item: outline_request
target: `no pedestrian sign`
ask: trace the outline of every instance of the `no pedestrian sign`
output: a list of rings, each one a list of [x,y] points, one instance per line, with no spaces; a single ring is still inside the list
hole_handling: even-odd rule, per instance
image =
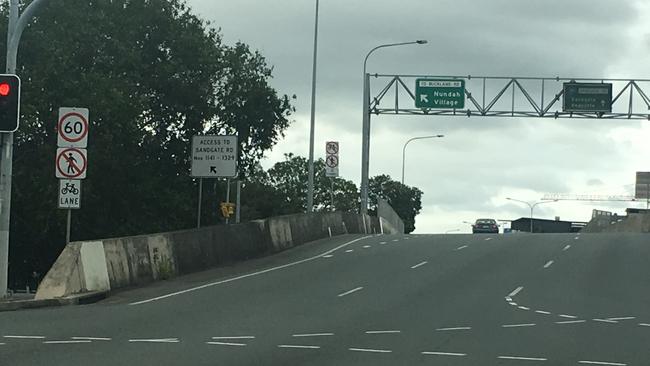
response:
[[[56,156],[56,177],[60,179],[85,179],[88,162],[87,159],[87,150],[78,148],[58,148]]]
[[[194,136],[192,140],[192,154],[191,177],[202,178],[237,177],[237,143],[237,136],[231,135],[204,135],[202,136]]]
[[[58,147],[71,147],[86,148],[87,144],[89,127],[89,110],[85,108],[67,108],[63,107],[59,109],[59,117],[57,125],[58,141]]]
[[[339,142],[335,141],[330,141],[326,142],[326,146],[325,169],[326,177],[339,177]]]

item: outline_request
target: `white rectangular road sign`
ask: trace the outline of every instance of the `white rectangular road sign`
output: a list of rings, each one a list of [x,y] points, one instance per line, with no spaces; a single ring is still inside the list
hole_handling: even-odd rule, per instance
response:
[[[89,110],[85,108],[71,108],[63,107],[59,109],[59,116],[57,125],[58,143],[58,147],[71,147],[86,148],[87,144],[89,127]]]
[[[339,176],[339,142],[334,141],[326,142],[326,146],[325,169],[326,177],[330,177],[334,178]]]
[[[63,179],[59,181],[58,206],[61,209],[81,209],[81,180],[67,180]]]
[[[71,148],[58,148],[56,154],[55,167],[56,177],[60,179],[85,179],[88,165],[87,153],[86,149],[70,147]]]
[[[238,144],[236,135],[200,135],[192,138],[192,154],[191,177],[203,178],[237,177],[237,161],[238,153],[237,148]]]

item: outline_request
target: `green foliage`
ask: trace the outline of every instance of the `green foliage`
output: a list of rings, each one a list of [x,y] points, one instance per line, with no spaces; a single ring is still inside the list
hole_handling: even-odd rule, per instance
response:
[[[271,184],[280,194],[284,198],[280,205],[282,212],[305,212],[307,205],[308,171],[308,159],[303,157],[285,153],[285,161],[276,163],[268,172]],[[356,186],[353,182],[340,178],[329,178],[325,176],[325,164],[323,159],[314,160],[314,211],[357,211],[359,194]],[[332,208],[330,191],[333,182],[334,205]]]
[[[386,199],[388,203],[392,206],[395,211],[402,219],[404,223],[406,233],[410,233],[415,230],[415,218],[420,212],[421,208],[421,199],[423,192],[416,187],[410,187],[399,182],[393,180],[387,175],[381,175],[370,178],[369,182],[369,197],[371,210],[376,211],[377,203],[379,197]]]
[[[55,127],[59,106],[90,108],[89,163],[88,179],[82,183],[82,210],[73,212],[72,240],[82,240],[188,228],[195,225],[197,182],[189,178],[190,139],[192,135],[202,133],[238,133],[241,140],[242,172],[249,172],[268,149],[282,137],[293,111],[289,97],[279,95],[269,84],[272,70],[261,55],[242,43],[231,46],[223,44],[220,33],[192,14],[183,0],[50,0],[24,33],[18,58],[18,73],[23,81],[21,126],[15,137],[10,266],[13,283],[33,271],[44,274],[64,246],[65,212],[56,208],[57,186],[53,168],[57,141]],[[205,225],[219,222],[216,208],[220,197],[224,196],[223,183],[205,186]],[[6,49],[7,8],[0,6],[0,49]],[[265,208],[254,207],[261,215]]]

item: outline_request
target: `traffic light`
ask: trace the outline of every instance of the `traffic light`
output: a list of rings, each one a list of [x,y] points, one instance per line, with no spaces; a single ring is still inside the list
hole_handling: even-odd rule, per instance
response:
[[[0,74],[0,132],[12,132],[18,130],[20,103],[20,78],[16,75]]]

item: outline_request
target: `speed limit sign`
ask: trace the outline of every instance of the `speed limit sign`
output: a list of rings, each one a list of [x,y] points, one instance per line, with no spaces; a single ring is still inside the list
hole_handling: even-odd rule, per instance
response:
[[[58,135],[58,147],[71,147],[86,148],[87,144],[89,125],[89,110],[85,108],[65,108],[63,107],[59,109],[59,115],[57,127]]]

